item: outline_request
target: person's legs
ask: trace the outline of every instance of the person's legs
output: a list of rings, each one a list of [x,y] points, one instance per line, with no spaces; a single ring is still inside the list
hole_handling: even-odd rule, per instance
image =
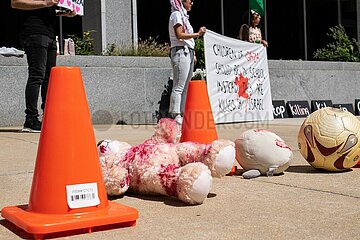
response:
[[[173,86],[170,101],[169,113],[174,116],[179,115],[183,112],[183,107],[185,102],[186,96],[186,90],[184,94],[184,91],[190,79],[191,79],[191,75],[189,76],[190,72],[192,72],[192,61],[191,57],[190,52],[186,52],[184,48],[177,49],[173,48],[171,51],[171,61],[173,69]]]
[[[44,80],[46,68],[47,56],[47,48],[46,44],[43,44],[43,35],[30,35],[24,39],[23,43],[27,57],[28,67],[28,79],[25,90],[25,94],[26,108],[25,112],[27,117],[38,117],[38,112],[37,105],[39,94],[40,86]]]
[[[187,93],[189,83],[193,75],[194,67],[194,51],[192,50],[190,50],[190,67],[188,71],[188,76],[187,74],[186,82],[184,88],[184,89],[181,95],[181,100],[180,111],[183,115],[185,106]]]
[[[44,81],[46,71],[46,67],[48,50],[49,38],[45,36],[41,35],[31,35],[23,39],[23,44],[27,56],[28,68],[28,78],[25,90],[25,95],[26,111],[25,109],[26,118],[23,131],[35,132],[41,130],[41,124],[38,119],[38,111],[37,106],[40,88],[41,85]]]
[[[56,66],[56,53],[57,49],[56,44],[56,40],[52,39],[49,38],[49,42],[47,56],[46,70],[44,80],[42,83],[41,88],[41,94],[42,100],[41,109],[44,111],[46,100],[47,91],[48,87],[50,74],[51,70],[52,67]]]

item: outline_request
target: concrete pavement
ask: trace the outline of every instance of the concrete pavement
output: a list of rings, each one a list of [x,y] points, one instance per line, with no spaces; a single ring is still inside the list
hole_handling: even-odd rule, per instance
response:
[[[157,196],[126,195],[112,200],[138,209],[140,216],[135,227],[110,229],[105,231],[98,231],[88,234],[80,234],[68,236],[58,235],[59,239],[147,239],[290,239],[360,239],[359,221],[360,217],[360,168],[355,168],[350,171],[339,173],[328,173],[316,171],[301,156],[297,147],[297,134],[303,119],[281,119],[268,122],[255,122],[217,125],[219,138],[224,138],[234,140],[244,131],[251,128],[262,128],[271,130],[283,138],[295,153],[290,167],[283,175],[272,177],[261,177],[245,181],[240,175],[241,171],[236,175],[214,180],[212,190],[204,204],[196,206],[187,206],[175,199]],[[39,134],[20,133],[18,128],[0,128],[0,208],[7,206],[24,204],[28,203],[39,138]],[[140,143],[152,135],[154,125],[124,125],[102,126],[94,125],[96,140],[107,139],[116,139],[127,142],[133,145]],[[0,218],[0,239],[31,239],[32,236],[16,228],[6,220]]]

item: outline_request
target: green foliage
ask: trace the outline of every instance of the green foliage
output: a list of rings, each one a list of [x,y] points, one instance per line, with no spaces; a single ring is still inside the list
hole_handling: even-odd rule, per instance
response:
[[[74,35],[69,35],[69,37],[73,39],[75,44],[75,51],[76,55],[93,55],[95,54],[93,41],[95,41],[91,38],[91,34],[96,31],[94,30],[89,30],[91,31],[87,31],[83,32],[83,34],[81,38]]]
[[[133,46],[128,46],[118,47],[115,43],[111,44],[110,43],[105,51],[104,55],[115,56],[143,56],[162,57],[169,56],[169,53],[170,49],[168,44],[167,43],[161,44],[157,42],[156,38],[150,37],[148,39],[142,40],[140,39],[138,43],[138,48],[134,50]]]
[[[358,42],[354,39],[351,41],[347,35],[343,26],[340,25],[330,28],[330,33],[326,34],[333,38],[334,42],[330,43],[324,48],[319,49],[314,52],[314,58],[317,59],[327,61],[332,61],[355,62],[360,62],[360,42]]]
[[[205,69],[205,63],[204,46],[204,42],[202,38],[199,38],[195,40],[195,52],[197,60],[196,64],[195,65],[195,69]]]

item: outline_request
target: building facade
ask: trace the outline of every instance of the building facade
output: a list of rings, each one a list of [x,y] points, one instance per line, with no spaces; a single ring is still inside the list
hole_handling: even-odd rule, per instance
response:
[[[264,37],[269,42],[268,55],[269,59],[306,60],[312,60],[314,51],[325,46],[331,39],[325,34],[329,33],[329,28],[340,24],[345,27],[346,32],[350,38],[360,39],[360,0],[291,0],[293,1],[279,0],[274,1],[268,0],[264,0],[265,10],[265,15],[262,19],[261,23],[261,27]],[[240,26],[244,23],[248,23],[249,15],[249,0],[195,0],[192,10],[189,14],[191,22],[195,30],[204,25],[209,29],[222,34],[226,36],[236,38],[238,34]],[[162,0],[155,0],[151,1],[138,1],[138,34],[140,38],[145,38],[150,35],[154,37],[159,36],[159,40],[165,42],[168,40],[167,31],[168,17],[170,13],[169,6]],[[153,5],[157,6],[154,11],[149,11]],[[149,24],[149,19],[151,19],[151,24]]]
[[[327,35],[329,28],[340,24],[344,26],[349,38],[360,39],[360,0],[292,0],[290,5],[287,0],[278,0],[274,1],[264,0],[265,10],[265,15],[262,20],[261,28],[265,39],[269,42],[268,55],[269,59],[298,60],[313,60],[313,51],[323,47],[332,39]],[[72,34],[80,36],[83,31],[95,30],[92,34],[94,40],[96,53],[100,54],[105,51],[113,43],[119,47],[136,45],[139,39],[145,40],[150,37],[156,38],[158,42],[163,43],[168,42],[168,18],[170,14],[170,6],[168,1],[160,0],[147,1],[139,0],[92,0],[85,2],[85,15],[81,17],[59,19],[58,34],[65,38]],[[195,30],[202,26],[226,36],[236,38],[240,27],[244,23],[248,23],[248,0],[194,0],[193,10],[189,13],[192,24]],[[18,11],[11,9],[9,1],[0,1],[0,21],[5,24],[3,34],[0,35],[0,46],[13,47],[21,47],[18,40]]]

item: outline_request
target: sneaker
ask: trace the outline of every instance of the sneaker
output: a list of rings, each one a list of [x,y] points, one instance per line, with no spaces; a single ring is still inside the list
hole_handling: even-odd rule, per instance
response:
[[[178,123],[176,124],[182,125],[183,119],[184,118],[180,115],[178,115],[173,119]]]
[[[38,119],[37,117],[33,118],[26,118],[26,120],[23,127],[22,132],[39,133],[41,132],[41,123]]]

